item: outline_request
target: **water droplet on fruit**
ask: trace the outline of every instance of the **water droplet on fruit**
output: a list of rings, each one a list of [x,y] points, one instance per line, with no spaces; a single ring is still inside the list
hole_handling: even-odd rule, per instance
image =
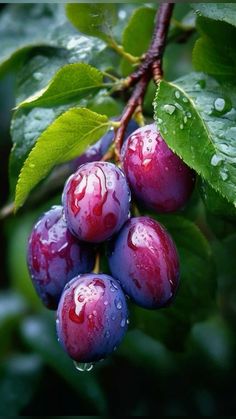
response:
[[[223,158],[221,156],[214,154],[212,157],[211,161],[211,165],[213,166],[217,166],[218,165],[222,162]]]
[[[127,324],[128,326],[130,324],[130,320],[128,318],[126,322]]]
[[[29,167],[33,169],[34,167],[35,169],[35,164],[31,163],[29,163]]]
[[[165,104],[163,108],[164,110],[164,111],[170,115],[171,115],[175,112],[176,108],[175,106],[170,104],[166,104],[166,106]]]
[[[118,290],[118,288],[114,281],[111,281],[111,283],[112,287],[116,290]]]
[[[104,305],[107,306],[108,305],[108,301],[106,301],[108,300],[104,301]]]
[[[157,120],[158,124],[162,124],[163,120],[161,118],[157,118]]]
[[[91,363],[80,363],[76,361],[74,361],[74,363],[76,370],[80,371],[81,372],[89,372],[93,369],[94,365]]]
[[[179,91],[175,91],[175,96],[178,100],[180,97],[180,92]]]
[[[121,327],[124,328],[126,324],[126,319],[124,319],[126,318],[122,319],[121,323]]]
[[[112,321],[115,321],[116,317],[113,313],[111,317]]]
[[[182,123],[180,124],[180,128],[182,131],[184,127]]]
[[[122,302],[120,301],[118,301],[116,305],[117,309],[120,310],[122,309]]]
[[[214,109],[215,107],[216,111],[221,112],[223,112],[225,108],[226,103],[224,99],[222,98],[217,98],[214,102]]]
[[[187,120],[187,116],[184,116],[184,120],[183,118],[184,124],[186,124],[188,119]]]
[[[182,97],[184,98],[182,99],[184,103],[188,103],[188,99],[186,97]]]
[[[107,330],[105,334],[106,338],[109,338],[110,336],[110,332],[108,331]]]
[[[187,112],[186,114],[189,119],[193,116],[192,115],[191,112]]]

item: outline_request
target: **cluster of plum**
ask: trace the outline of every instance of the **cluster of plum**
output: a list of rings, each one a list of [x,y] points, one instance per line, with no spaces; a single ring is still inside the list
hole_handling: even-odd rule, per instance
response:
[[[179,281],[179,260],[174,242],[163,226],[148,216],[131,217],[131,197],[145,207],[158,212],[173,212],[183,207],[188,199],[194,187],[195,176],[192,170],[177,156],[168,147],[157,130],[156,125],[152,124],[137,129],[128,136],[122,148],[122,169],[112,163],[97,160],[80,165],[77,170],[67,181],[64,188],[61,206],[55,206],[44,215],[34,227],[29,239],[28,252],[28,267],[36,290],[46,306],[51,309],[57,309],[57,332],[59,341],[72,359],[79,363],[93,363],[108,356],[120,343],[128,327],[128,319],[127,296],[139,306],[149,309],[155,309],[169,305],[176,293]],[[107,254],[111,276],[93,272],[98,245],[106,240],[108,250]]]

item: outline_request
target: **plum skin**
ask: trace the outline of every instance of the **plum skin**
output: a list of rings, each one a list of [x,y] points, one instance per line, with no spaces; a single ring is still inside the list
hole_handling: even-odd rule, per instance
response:
[[[117,279],[128,296],[138,305],[144,308],[151,309],[159,308],[169,305],[175,296],[179,283],[179,260],[176,247],[172,239],[169,234],[163,226],[149,217],[144,216],[132,218],[125,224],[117,236],[110,244],[109,265],[113,277]]]
[[[123,168],[134,196],[139,201],[146,207],[154,210],[158,212],[173,212],[182,208],[188,200],[193,190],[195,183],[195,174],[167,145],[159,133],[155,124],[151,124],[140,128],[131,134],[122,148],[122,158]]]
[[[63,212],[62,206],[53,206],[50,210],[45,213],[38,221],[32,230],[28,242],[27,262],[32,281],[37,293],[46,307],[50,309],[56,309],[62,292],[66,283],[79,273],[89,272],[93,269],[95,261],[95,253],[91,246],[86,243],[80,243],[71,233],[67,227]]]
[[[59,341],[64,349],[72,359],[78,362],[83,363],[87,362],[92,363],[100,360],[106,357],[114,351],[121,342],[127,330],[128,324],[128,310],[126,300],[123,291],[117,282],[110,276],[103,274],[91,273],[93,274],[86,274],[76,277],[67,284],[61,297],[57,312],[57,333]]]
[[[65,215],[68,226],[72,233],[80,239],[87,242],[98,243],[103,241],[109,238],[120,229],[129,217],[130,201],[130,191],[124,174],[118,167],[111,163],[105,162],[92,162],[83,165],[70,177],[65,185],[62,199],[65,211]]]

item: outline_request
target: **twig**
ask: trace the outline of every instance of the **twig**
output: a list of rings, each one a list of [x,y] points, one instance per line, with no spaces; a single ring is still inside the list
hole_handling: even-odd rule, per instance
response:
[[[128,124],[133,115],[138,107],[139,113],[141,105],[142,107],[142,102],[145,94],[148,83],[151,78],[151,71],[145,73],[135,87],[131,96],[122,114],[120,121],[120,126],[117,130],[115,137],[115,153],[117,161],[120,161],[120,153],[123,142],[124,135]]]
[[[132,73],[124,82],[123,88],[127,88],[136,85],[128,102],[122,114],[120,121],[120,127],[118,127],[115,137],[115,150],[116,160],[120,162],[120,154],[125,131],[130,120],[133,114],[137,111],[140,113],[142,106],[144,96],[149,82],[153,74],[155,82],[159,82],[163,75],[162,64],[162,58],[164,51],[171,17],[174,5],[173,3],[168,3],[166,4],[161,4],[156,16],[156,22],[153,37],[149,48],[145,56],[143,61],[137,70]]]
[[[162,65],[162,57],[164,50],[170,22],[174,6],[174,3],[166,3],[160,5],[159,9],[156,16],[156,22],[153,37],[149,48],[146,54],[143,62],[136,71],[135,71],[127,78],[126,83],[127,87],[133,86],[146,72],[148,72],[155,62],[158,63],[155,68]]]

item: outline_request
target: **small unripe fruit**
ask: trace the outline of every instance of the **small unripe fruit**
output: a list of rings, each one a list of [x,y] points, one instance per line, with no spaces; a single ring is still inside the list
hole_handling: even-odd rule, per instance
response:
[[[63,201],[66,219],[71,232],[81,240],[96,243],[101,242],[109,238],[121,228],[125,221],[129,218],[130,198],[130,191],[123,172],[118,167],[111,163],[105,162],[95,162],[82,165],[68,180],[65,186],[63,194]]]
[[[154,220],[148,217],[136,217],[129,220],[124,226],[110,246],[109,264],[113,277],[117,279],[126,293],[137,304],[145,308],[153,309],[162,307],[168,305],[173,299],[176,293],[179,282],[179,260],[176,248],[172,239],[164,227]]]
[[[128,311],[125,296],[118,283],[108,275],[92,273],[79,276],[75,278],[67,284],[63,293],[58,307],[57,316],[57,332],[59,340],[65,350],[72,359],[80,363],[92,363],[100,360],[106,357],[114,351],[121,342],[127,330],[128,324]]]
[[[179,210],[185,205],[193,190],[195,182],[195,174],[167,145],[158,131],[155,124],[151,124],[140,128],[131,134],[122,148],[122,152],[123,168],[134,196],[145,206],[158,212],[171,212]]]
[[[42,216],[34,227],[30,236],[28,246],[28,266],[31,276],[33,284],[38,294],[45,306],[51,309],[56,309],[65,284],[69,281],[76,275],[80,273],[89,272],[93,269],[95,260],[95,254],[92,248],[85,243],[80,243],[68,230],[61,206],[55,206]]]

